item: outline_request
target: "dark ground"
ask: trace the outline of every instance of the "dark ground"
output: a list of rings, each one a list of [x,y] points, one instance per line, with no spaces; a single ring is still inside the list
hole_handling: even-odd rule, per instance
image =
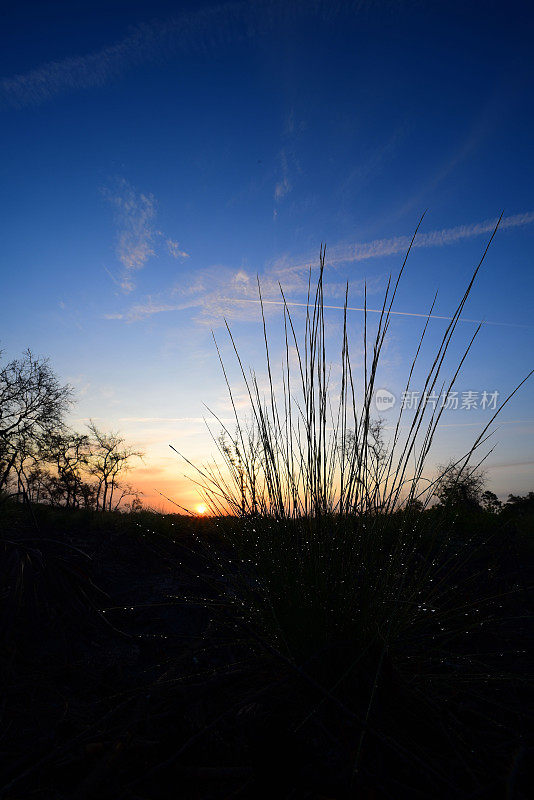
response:
[[[225,557],[215,521],[152,514],[100,515],[41,507],[4,506],[1,519],[2,551],[0,676],[2,683],[0,751],[0,796],[3,800],[88,798],[146,800],[174,798],[418,798],[528,798],[527,766],[533,750],[529,727],[528,616],[531,610],[525,588],[532,584],[532,516],[503,524],[496,563],[500,616],[472,647],[494,651],[500,678],[481,672],[477,685],[464,691],[457,681],[438,711],[386,661],[376,690],[371,721],[355,772],[356,754],[360,744],[361,720],[336,692],[329,693],[290,664],[261,648],[252,638],[235,634],[239,624],[217,606],[225,583],[198,543],[200,539]]]

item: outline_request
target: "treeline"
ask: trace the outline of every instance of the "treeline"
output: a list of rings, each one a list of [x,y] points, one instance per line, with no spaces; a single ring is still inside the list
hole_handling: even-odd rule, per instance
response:
[[[458,512],[474,512],[483,511],[494,514],[499,514],[505,518],[521,516],[534,513],[534,492],[529,492],[524,496],[509,494],[507,501],[503,503],[494,492],[484,489],[485,483],[485,474],[479,470],[463,470],[452,463],[439,468],[441,476],[437,484],[434,496],[437,500],[438,507],[454,510]]]
[[[70,429],[65,422],[66,413],[73,404],[73,392],[69,385],[60,383],[46,358],[35,357],[29,349],[21,357],[5,364],[0,371],[0,492],[18,499],[69,507],[111,511],[123,506],[133,511],[142,507],[139,493],[123,480],[134,459],[144,456],[141,452],[127,445],[123,437],[116,433],[101,431],[93,421],[87,427],[87,432],[81,433]]]

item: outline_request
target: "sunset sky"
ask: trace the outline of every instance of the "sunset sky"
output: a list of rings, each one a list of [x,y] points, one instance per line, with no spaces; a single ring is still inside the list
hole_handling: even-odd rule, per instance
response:
[[[74,386],[78,400],[70,420],[79,430],[91,416],[101,428],[118,430],[147,453],[130,478],[154,508],[170,508],[155,489],[189,507],[197,496],[169,442],[198,464],[215,451],[203,423],[207,405],[226,420],[231,413],[212,335],[219,340],[232,377],[237,375],[223,325],[227,317],[246,363],[263,372],[263,340],[255,275],[259,275],[265,300],[280,301],[279,280],[291,302],[305,303],[309,267],[316,269],[321,242],[327,245],[326,292],[328,342],[333,359],[339,351],[344,281],[350,280],[349,306],[360,309],[366,280],[369,308],[379,308],[389,274],[396,275],[422,212],[426,212],[399,294],[379,384],[399,398],[424,319],[437,289],[436,316],[451,316],[499,216],[505,214],[463,315],[453,356],[470,340],[479,319],[486,321],[456,388],[477,393],[478,407],[447,411],[431,462],[438,464],[465,450],[492,413],[480,403],[483,391],[505,397],[532,369],[534,264],[534,9],[527,2],[331,2],[311,1],[202,3],[123,0],[33,3],[21,1],[2,8],[0,72],[2,231],[0,341],[5,360],[28,348],[49,358],[60,377]],[[534,490],[534,379],[503,409],[488,466],[488,485],[502,497]],[[266,306],[275,361],[281,354],[280,305]],[[361,366],[362,312],[349,311],[355,367]],[[425,363],[447,322],[434,318]],[[305,311],[294,305],[298,325]]]

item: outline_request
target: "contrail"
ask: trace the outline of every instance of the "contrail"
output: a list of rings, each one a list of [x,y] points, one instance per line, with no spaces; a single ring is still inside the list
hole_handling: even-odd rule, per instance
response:
[[[404,253],[410,244],[411,238],[405,235],[400,236],[350,244],[339,244],[327,249],[327,263],[336,264],[357,262]],[[452,228],[430,231],[426,233],[419,233],[412,245],[413,249],[420,249],[442,247],[490,233],[494,230],[498,220],[495,218],[476,223],[457,226]],[[502,218],[499,225],[499,231],[526,226],[534,223],[534,212],[530,211],[517,214]],[[300,258],[298,262],[290,267],[289,270],[300,270],[307,266],[317,267],[319,262],[315,255],[309,258]]]
[[[364,11],[376,4],[377,0],[345,0],[335,3],[331,0],[265,0],[253,2],[231,0],[224,3],[203,7],[168,19],[139,24],[122,37],[104,47],[85,54],[47,62],[25,72],[0,78],[0,103],[16,108],[37,105],[65,93],[103,86],[110,80],[118,78],[140,64],[172,59],[179,53],[203,52],[225,45],[231,46],[274,29],[284,20],[289,8],[296,18],[324,20]]]
[[[416,248],[441,247],[492,232],[498,219],[491,219],[482,222],[419,234],[412,246]],[[367,243],[357,244],[347,248],[341,248],[330,255],[336,260],[341,261],[359,261],[382,256],[393,255],[405,251],[410,242],[409,237],[401,236],[390,239],[377,240]],[[502,218],[498,229],[502,230],[525,226],[534,222],[534,212],[526,212]]]
[[[241,299],[239,298],[221,298],[221,301],[233,303],[251,303],[267,305],[276,305],[297,307],[314,308],[313,304],[296,302],[287,302],[275,300],[262,300],[250,298]],[[393,315],[414,317],[450,321],[454,319],[454,317],[422,313],[390,310],[389,314]],[[516,323],[488,321],[460,317],[458,321],[462,322],[487,325],[526,328],[530,328],[533,326]],[[365,312],[382,314],[383,309],[376,309],[360,307],[351,307],[347,306],[347,311],[360,312]],[[330,305],[324,304],[324,309],[341,310],[345,310],[345,306]]]

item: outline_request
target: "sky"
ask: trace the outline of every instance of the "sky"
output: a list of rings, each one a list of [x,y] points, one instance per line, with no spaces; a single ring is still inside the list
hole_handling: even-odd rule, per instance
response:
[[[497,391],[501,402],[532,369],[534,261],[534,55],[534,8],[527,2],[331,2],[296,0],[222,3],[107,0],[103,2],[21,2],[3,6],[0,36],[0,105],[2,236],[0,312],[0,346],[9,360],[28,348],[49,358],[58,375],[74,387],[77,401],[69,420],[80,431],[90,417],[102,428],[117,430],[147,454],[129,476],[152,508],[172,509],[159,492],[190,508],[197,502],[195,489],[170,443],[199,465],[215,452],[204,422],[208,406],[226,421],[230,408],[212,334],[216,337],[239,397],[239,380],[224,327],[227,318],[245,363],[264,371],[262,331],[256,277],[263,290],[275,361],[282,345],[279,281],[290,303],[305,303],[309,268],[316,274],[320,244],[326,242],[325,302],[329,355],[338,360],[344,286],[349,280],[349,307],[361,309],[365,284],[369,308],[380,308],[389,275],[396,276],[421,215],[426,212],[402,279],[379,378],[380,386],[394,395],[396,410],[424,319],[436,291],[435,317],[451,317],[502,211],[503,218],[465,308],[450,366],[473,334],[478,320],[485,321],[457,383],[460,407],[447,411],[430,462],[436,466],[465,451],[493,414],[486,400]],[[502,410],[486,466],[488,484],[501,498],[534,490],[534,380],[525,385]],[[355,367],[361,367],[362,311],[348,311]],[[430,321],[425,365],[448,322],[438,318]],[[292,306],[297,326],[303,322],[303,307]],[[383,412],[387,427],[394,409]]]

